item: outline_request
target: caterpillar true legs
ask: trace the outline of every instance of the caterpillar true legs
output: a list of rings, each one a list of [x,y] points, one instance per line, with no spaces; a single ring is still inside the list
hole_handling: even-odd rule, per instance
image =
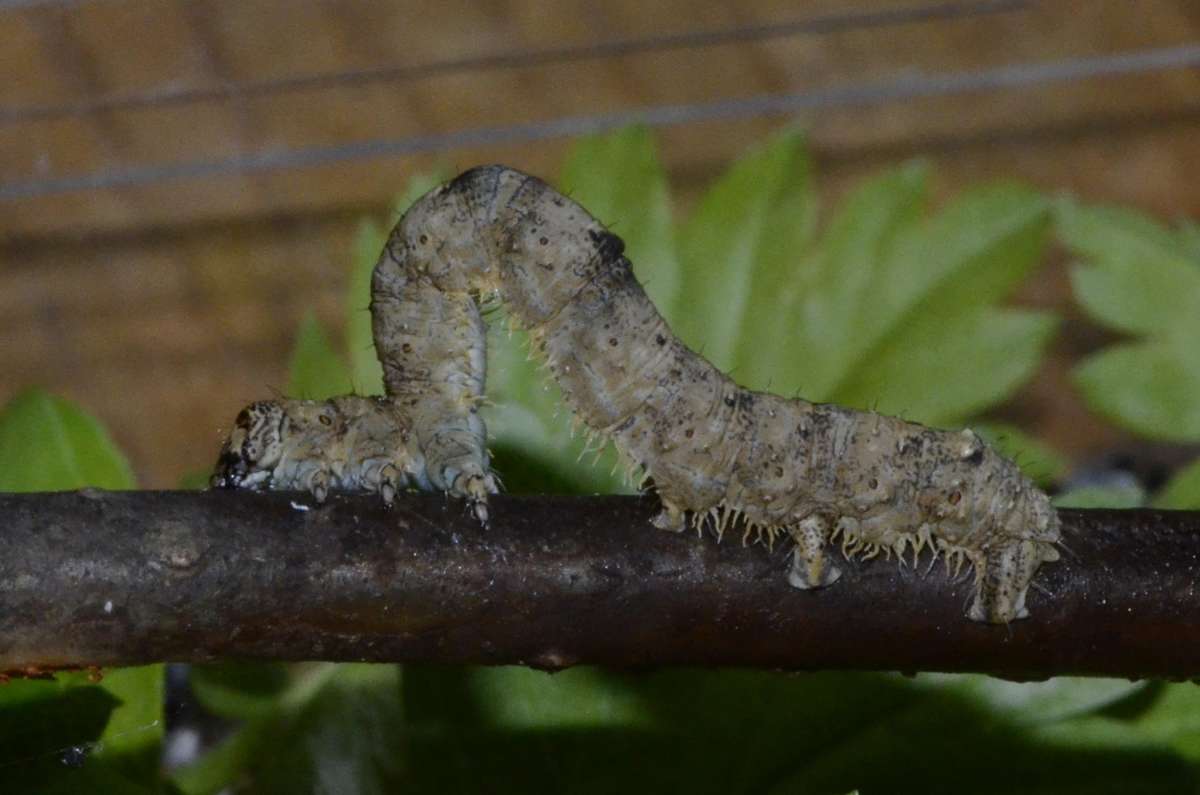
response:
[[[378,490],[388,502],[402,485],[441,490],[469,500],[484,521],[488,494],[496,492],[479,407],[486,386],[485,335],[477,298],[497,295],[529,334],[578,419],[593,432],[606,436],[651,479],[663,506],[655,525],[681,531],[689,517],[720,532],[736,523],[744,535],[789,536],[795,543],[787,581],[800,589],[828,586],[841,574],[830,558],[831,541],[845,554],[915,556],[923,549],[975,568],[975,595],[967,615],[978,621],[1005,622],[1026,615],[1025,595],[1040,562],[1058,559],[1059,521],[1045,494],[971,431],[940,431],[889,417],[742,389],[676,338],[634,277],[621,241],[579,206],[535,178],[500,165],[471,170],[420,198],[394,228],[373,274],[372,315],[376,345],[384,369],[387,398],[344,397],[325,402],[280,400],[256,403],[243,412],[221,455],[213,483],[228,487],[303,488],[322,499],[329,487]]]

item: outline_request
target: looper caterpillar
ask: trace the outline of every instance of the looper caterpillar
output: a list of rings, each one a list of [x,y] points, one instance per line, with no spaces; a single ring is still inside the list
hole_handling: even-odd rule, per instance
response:
[[[390,504],[397,490],[409,484],[467,498],[485,522],[488,495],[497,491],[486,448],[486,430],[477,410],[485,387],[485,330],[475,296],[497,295],[529,334],[579,421],[593,433],[605,436],[652,481],[663,506],[654,524],[669,531],[710,524],[719,535],[734,522],[758,537],[786,534],[795,544],[787,581],[802,590],[830,585],[841,575],[825,550],[836,541],[845,555],[918,554],[925,548],[954,564],[974,567],[974,598],[967,615],[974,620],[1001,623],[1026,616],[1026,591],[1040,563],[1058,559],[1059,521],[1045,494],[971,431],[943,431],[876,414],[751,391],[740,387],[676,338],[633,276],[622,242],[579,206],[537,179],[500,165],[475,168],[422,196],[394,227],[373,273],[371,312],[387,397],[346,396],[327,401],[274,400],[254,403],[240,414],[218,462],[213,484],[220,487],[308,489],[321,501],[330,488],[374,490]]]

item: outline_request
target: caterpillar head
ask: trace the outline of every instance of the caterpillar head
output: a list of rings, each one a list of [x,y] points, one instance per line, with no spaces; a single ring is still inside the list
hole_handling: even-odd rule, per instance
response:
[[[212,488],[252,488],[269,479],[271,470],[282,457],[285,437],[288,429],[287,413],[280,401],[258,401],[244,408],[237,416],[234,427],[222,446],[216,467],[210,481]]]
[[[253,402],[239,413],[233,429],[224,444],[210,482],[213,488],[258,488],[264,485],[271,488],[307,488],[311,485],[304,479],[312,474],[313,464],[327,456],[344,430],[344,418],[332,401],[276,400]]]

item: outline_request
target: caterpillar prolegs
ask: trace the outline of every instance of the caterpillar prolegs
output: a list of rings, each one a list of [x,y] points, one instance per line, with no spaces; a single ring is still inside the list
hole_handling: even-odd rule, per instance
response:
[[[419,199],[394,227],[373,273],[371,312],[376,346],[384,369],[386,398],[347,396],[327,401],[276,400],[254,403],[241,413],[220,457],[212,483],[220,487],[308,489],[321,501],[330,488],[373,490],[389,502],[406,485],[467,498],[482,521],[486,521],[488,495],[497,491],[478,409],[485,389],[485,329],[476,298],[496,295],[530,336],[579,422],[608,439],[651,480],[663,506],[654,523],[667,530],[712,526],[719,535],[733,522],[761,538],[787,534],[795,542],[787,581],[798,589],[827,586],[841,575],[828,550],[837,543],[845,556],[931,552],[974,569],[974,597],[967,614],[974,620],[1001,623],[1026,616],[1026,592],[1040,563],[1058,559],[1059,521],[1045,494],[971,431],[943,431],[885,416],[743,389],[676,338],[634,277],[622,242],[578,205],[536,178],[499,165],[474,168]]]

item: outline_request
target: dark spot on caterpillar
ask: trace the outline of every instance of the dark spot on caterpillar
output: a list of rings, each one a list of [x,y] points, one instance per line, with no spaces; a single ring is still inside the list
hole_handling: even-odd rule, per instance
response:
[[[250,413],[249,413],[248,409],[243,409],[237,416],[235,422],[235,427],[242,429],[248,429],[251,423]]]
[[[539,240],[539,244],[543,246],[548,245],[549,241],[548,237],[544,236],[542,236]]]
[[[879,481],[875,478],[871,478],[868,482],[868,488],[875,491],[879,486]]]
[[[608,340],[609,345],[615,347],[618,345],[618,339],[615,337],[610,337]]]
[[[614,434],[626,430],[635,423],[637,419],[637,415],[631,415],[614,428],[613,429]]]
[[[554,267],[551,263],[542,262],[538,263],[538,267],[548,272],[553,271]]]
[[[693,438],[694,434],[694,428],[689,428],[685,430],[685,437],[689,439]]]
[[[419,240],[420,244],[424,245],[428,243],[428,236],[424,234],[420,235]]]
[[[736,398],[732,396],[725,396],[724,401],[725,405],[731,408],[735,406],[737,402]]]
[[[411,344],[407,343],[403,343],[402,348],[403,353],[411,353],[413,349],[412,348]]]
[[[968,463],[974,465],[978,465],[982,463],[984,458],[984,451],[981,445],[973,449],[964,459]]]
[[[622,239],[616,235],[606,230],[589,230],[588,235],[593,243],[602,262],[607,263],[615,263],[621,259],[625,245]]]
[[[957,505],[961,500],[962,496],[959,491],[955,491],[950,494],[948,498],[949,502],[953,505]]]
[[[327,415],[323,414],[319,416],[319,421],[322,425],[327,426],[332,425],[332,419]]]
[[[660,346],[665,345],[667,340],[662,334],[658,334],[655,339],[656,343]]]

